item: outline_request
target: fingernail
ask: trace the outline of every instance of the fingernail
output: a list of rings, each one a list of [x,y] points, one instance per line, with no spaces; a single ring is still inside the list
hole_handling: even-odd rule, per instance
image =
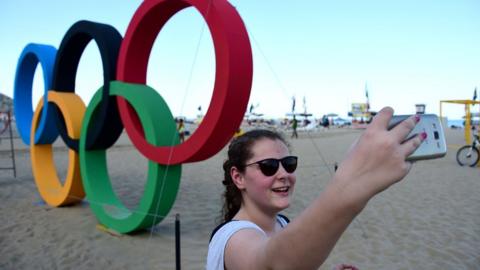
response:
[[[423,132],[420,134],[422,141],[426,139],[427,137],[427,133],[425,132]]]
[[[420,117],[417,113],[415,116],[415,121],[417,124],[420,120]]]

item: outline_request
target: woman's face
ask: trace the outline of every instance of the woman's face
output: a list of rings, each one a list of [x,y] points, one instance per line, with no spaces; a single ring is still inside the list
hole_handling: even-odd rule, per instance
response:
[[[264,211],[275,214],[289,206],[296,181],[296,177],[294,173],[288,173],[281,164],[275,174],[271,176],[265,176],[260,169],[258,164],[253,164],[246,167],[243,175],[244,179],[243,199],[248,200]],[[269,158],[280,159],[290,155],[288,148],[282,141],[264,138],[259,140],[252,145],[252,150],[253,156],[245,164],[249,164]]]

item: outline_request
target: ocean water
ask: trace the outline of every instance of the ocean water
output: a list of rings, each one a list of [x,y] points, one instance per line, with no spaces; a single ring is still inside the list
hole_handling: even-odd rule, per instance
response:
[[[464,127],[464,120],[462,119],[448,119],[448,127],[451,127],[453,125],[459,127]]]
[[[450,120],[449,118],[448,123],[448,127],[451,127],[453,125],[459,127],[464,127],[464,119],[456,119]],[[472,125],[477,126],[480,124],[479,120],[475,119],[471,122]]]

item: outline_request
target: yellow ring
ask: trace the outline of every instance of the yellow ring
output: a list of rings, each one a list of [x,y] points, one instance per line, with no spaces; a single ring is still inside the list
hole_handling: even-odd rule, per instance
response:
[[[37,188],[42,198],[51,206],[60,206],[72,204],[81,201],[85,196],[80,171],[79,158],[78,153],[69,148],[69,163],[67,175],[63,186],[60,181],[56,171],[53,156],[52,144],[34,144],[35,132],[38,125],[43,105],[44,106],[42,98],[38,104],[33,117],[30,140],[30,150],[32,165],[32,169]],[[67,132],[70,137],[74,139],[80,138],[82,121],[85,111],[85,105],[79,96],[73,93],[66,93],[54,91],[48,91],[48,101],[56,104],[65,119],[67,128]]]

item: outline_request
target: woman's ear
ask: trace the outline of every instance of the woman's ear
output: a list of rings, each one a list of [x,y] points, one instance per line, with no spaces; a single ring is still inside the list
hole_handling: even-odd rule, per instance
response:
[[[239,190],[244,190],[245,188],[245,179],[243,175],[238,169],[237,167],[233,166],[232,166],[230,170],[230,175],[232,179],[234,184],[236,185]]]

